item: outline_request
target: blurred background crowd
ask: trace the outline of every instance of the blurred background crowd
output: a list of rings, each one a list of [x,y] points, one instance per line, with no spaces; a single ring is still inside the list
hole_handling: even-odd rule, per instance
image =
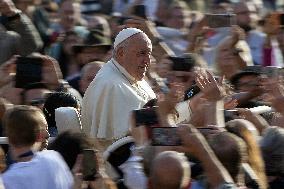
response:
[[[11,140],[16,133],[26,139],[32,134],[6,128],[11,125],[23,125],[31,120],[24,114],[14,115],[13,112],[30,111],[38,117],[43,116],[47,122],[40,132],[40,150],[47,149],[58,151],[62,156],[50,155],[60,164],[63,168],[55,163],[52,169],[65,172],[58,175],[64,181],[60,188],[126,188],[130,189],[163,188],[237,188],[284,189],[284,58],[284,0],[278,0],[44,0],[0,0],[0,121],[0,136],[8,139],[3,138],[2,170],[4,186],[8,188],[23,188],[19,185],[8,184],[15,182],[9,175],[9,168],[16,162],[9,147],[5,143],[12,143],[16,150],[23,141]],[[141,127],[135,127],[136,123],[127,135],[132,137],[120,139],[102,151],[87,133],[81,132],[80,113],[84,93],[98,72],[113,55],[113,41],[121,29],[130,27],[139,28],[150,38],[153,48],[150,67],[147,71],[145,79],[159,98],[144,106],[156,111],[160,126],[168,126],[168,116],[179,117],[173,112],[176,104],[183,101],[189,102],[190,110],[188,118],[179,123],[190,124],[178,126],[178,135],[183,143],[177,147],[153,146],[149,145],[149,127],[153,127],[153,123],[142,122]],[[88,181],[80,176],[83,150],[90,149],[98,149],[96,163],[96,177]],[[37,82],[24,82],[23,77],[18,77],[20,59],[27,56],[33,57],[33,62],[40,59],[42,70],[38,72],[30,64],[23,68],[30,75],[41,76]],[[38,188],[27,179],[37,179],[32,173],[25,181],[33,188]],[[48,143],[50,135],[54,140]],[[19,153],[22,158],[29,157]],[[49,175],[46,180],[53,178]],[[31,106],[39,108],[34,110]]]

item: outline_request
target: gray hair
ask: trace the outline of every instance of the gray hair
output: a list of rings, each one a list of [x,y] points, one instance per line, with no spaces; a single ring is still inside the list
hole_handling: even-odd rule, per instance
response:
[[[128,47],[130,43],[131,39],[131,37],[127,39],[122,42],[116,46],[116,47],[113,51],[112,57],[116,59],[116,57],[118,49],[123,48],[124,49]]]

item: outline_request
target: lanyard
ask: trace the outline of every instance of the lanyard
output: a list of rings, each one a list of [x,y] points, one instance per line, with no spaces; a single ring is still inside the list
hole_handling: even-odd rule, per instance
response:
[[[31,151],[28,151],[19,155],[19,156],[16,157],[18,158],[22,158],[32,156],[34,155],[34,152],[30,150]]]

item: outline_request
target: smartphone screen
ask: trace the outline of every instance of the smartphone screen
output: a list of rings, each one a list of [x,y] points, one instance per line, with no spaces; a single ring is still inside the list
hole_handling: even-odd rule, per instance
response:
[[[186,57],[169,57],[169,59],[173,62],[172,65],[172,70],[175,71],[187,71],[187,72],[191,71],[195,64],[194,59],[189,57],[185,58]]]
[[[154,146],[180,146],[181,144],[181,140],[179,135],[177,131],[177,127],[153,127],[152,130],[152,136],[151,138],[153,147]]]
[[[29,84],[32,83],[41,82],[42,78],[42,59],[37,57],[18,57],[16,63],[16,76],[15,87],[18,88],[23,88]]]
[[[268,77],[278,77],[281,73],[281,69],[279,67],[273,66],[266,66],[268,67],[263,67],[263,73]]]
[[[231,27],[232,25],[236,25],[236,15],[234,14],[206,14],[206,18],[208,27],[213,28],[227,27]]]
[[[82,163],[83,171],[83,180],[87,181],[91,181],[95,180],[98,168],[96,155],[96,151],[92,149],[84,149],[83,152],[83,159]]]
[[[283,29],[284,25],[284,13],[280,13],[280,25]]]
[[[153,106],[155,107],[144,108],[136,110],[134,110],[134,114],[136,123],[136,127],[143,125],[149,126],[158,124],[158,118],[156,110],[157,110],[157,106]]]

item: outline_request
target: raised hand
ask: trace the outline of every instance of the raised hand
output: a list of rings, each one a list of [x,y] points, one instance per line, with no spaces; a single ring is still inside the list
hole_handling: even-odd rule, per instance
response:
[[[12,0],[1,0],[0,3],[0,13],[5,16],[9,16],[7,17],[15,15],[17,12],[18,11],[19,11],[15,6]]]
[[[217,82],[211,73],[207,71],[207,72],[206,76],[204,73],[199,73],[196,78],[196,82],[198,86],[203,94],[203,97],[210,101],[217,101],[223,99],[225,93],[223,88],[222,85],[223,80],[219,80],[221,81]]]
[[[14,56],[13,57],[4,63],[5,64],[0,65],[0,87],[1,87],[6,84],[12,81],[16,73],[16,62],[17,58],[18,57]]]

